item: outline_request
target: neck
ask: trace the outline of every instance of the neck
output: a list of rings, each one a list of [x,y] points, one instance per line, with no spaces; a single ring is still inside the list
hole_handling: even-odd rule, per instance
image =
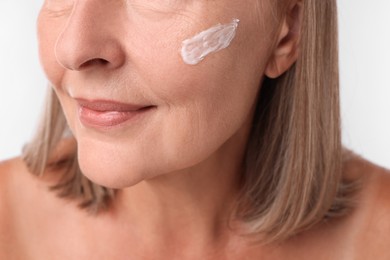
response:
[[[208,159],[197,165],[190,168],[144,181],[134,186],[120,191],[113,210],[115,217],[131,223],[132,232],[145,245],[153,245],[157,248],[166,248],[171,246],[183,249],[187,246],[194,250],[194,245],[204,252],[204,248],[212,248],[218,245],[224,244],[232,232],[228,225],[234,201],[238,195],[240,179],[242,172],[242,163],[249,132],[247,128],[239,131]]]

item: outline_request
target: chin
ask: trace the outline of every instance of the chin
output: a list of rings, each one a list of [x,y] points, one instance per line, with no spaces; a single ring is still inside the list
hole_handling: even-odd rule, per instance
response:
[[[91,163],[82,159],[79,159],[80,168],[83,174],[90,180],[94,183],[109,188],[116,189],[120,189],[129,187],[133,186],[137,184],[145,179],[142,174],[138,173],[129,169],[125,171],[116,167],[111,167],[101,163],[91,162]]]
[[[119,189],[133,186],[146,179],[151,175],[146,168],[142,166],[142,162],[136,158],[129,156],[125,158],[119,154],[115,154],[108,152],[100,152],[99,149],[91,149],[83,148],[83,146],[79,146],[78,156],[78,160],[81,172],[89,179],[93,182],[102,186],[109,188]]]
[[[119,189],[131,187],[145,180],[149,180],[168,175],[171,173],[177,173],[182,170],[190,168],[202,162],[214,150],[206,149],[186,149],[189,147],[180,143],[169,146],[144,141],[140,138],[142,143],[132,138],[126,139],[105,138],[88,135],[76,135],[78,150],[78,160],[81,171],[86,177],[96,184],[109,188]],[[159,147],[163,147],[170,152],[167,152]]]

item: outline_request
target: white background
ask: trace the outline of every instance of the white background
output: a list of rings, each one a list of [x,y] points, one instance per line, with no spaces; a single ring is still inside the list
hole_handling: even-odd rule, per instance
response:
[[[344,144],[375,163],[390,168],[390,28],[390,0],[339,0],[340,46],[342,108],[343,128],[343,140]],[[18,155],[23,145],[33,133],[40,113],[45,92],[46,80],[40,68],[37,53],[36,30],[35,26],[36,18],[42,0],[0,0],[0,160]]]

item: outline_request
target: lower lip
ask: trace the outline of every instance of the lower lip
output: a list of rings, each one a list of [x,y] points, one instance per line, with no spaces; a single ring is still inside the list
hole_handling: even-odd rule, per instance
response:
[[[146,107],[138,110],[132,111],[98,111],[92,110],[82,106],[80,106],[78,112],[79,118],[82,124],[89,127],[101,129],[108,129],[124,125],[125,123],[129,123],[142,116],[154,108],[155,107]]]

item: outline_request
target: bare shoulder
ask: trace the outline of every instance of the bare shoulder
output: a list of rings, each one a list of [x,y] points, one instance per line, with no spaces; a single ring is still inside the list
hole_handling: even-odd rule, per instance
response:
[[[57,146],[49,158],[44,173],[39,176],[30,172],[22,157],[15,158],[5,161],[0,161],[0,218],[8,218],[7,215],[9,215],[16,210],[22,211],[32,207],[33,204],[36,209],[36,203],[32,203],[34,198],[41,201],[50,197],[54,197],[52,192],[48,193],[49,187],[57,184],[60,182],[64,170],[57,167],[52,167],[49,165],[57,165],[71,154],[74,153],[75,147],[75,141],[70,139],[63,139]]]
[[[357,209],[357,219],[354,232],[356,239],[355,243],[360,255],[358,259],[390,259],[390,250],[389,246],[390,236],[390,170],[381,167],[359,156],[353,154],[345,161],[345,171],[351,176],[358,177],[362,180],[361,187],[361,193]]]
[[[15,158],[0,162],[0,214],[0,218],[2,219],[8,215],[4,213],[9,212],[12,202],[13,195],[14,191],[14,185],[23,175],[27,175],[28,171],[22,159],[18,157],[19,158]]]
[[[27,174],[27,169],[24,165],[23,161],[19,158],[15,158],[9,160],[0,162],[0,258],[3,259],[16,256],[15,243],[17,239],[15,230],[16,228],[13,221],[15,218],[14,212],[15,203],[18,199],[15,190],[15,183],[17,183],[20,176]]]
[[[8,179],[12,177],[12,173],[21,171],[26,172],[27,170],[23,161],[20,157],[16,157],[16,158],[0,161],[0,176],[1,180],[3,180]]]
[[[56,218],[51,216],[61,213],[72,207],[65,207],[66,202],[57,197],[55,193],[50,191],[50,187],[60,179],[60,172],[49,171],[45,171],[44,176],[39,177],[31,173],[22,158],[18,157],[10,160],[0,162],[0,259],[29,259],[28,255],[35,250],[35,245],[31,240],[32,236],[37,238],[44,231],[43,227],[48,226],[51,222],[55,222]]]
[[[15,158],[0,162],[0,193],[1,197],[0,200],[0,204],[2,209],[6,208],[8,213],[14,203],[17,198],[17,194],[21,194],[27,190],[26,183],[33,180],[32,176],[21,157]],[[3,217],[6,214],[2,214]]]

